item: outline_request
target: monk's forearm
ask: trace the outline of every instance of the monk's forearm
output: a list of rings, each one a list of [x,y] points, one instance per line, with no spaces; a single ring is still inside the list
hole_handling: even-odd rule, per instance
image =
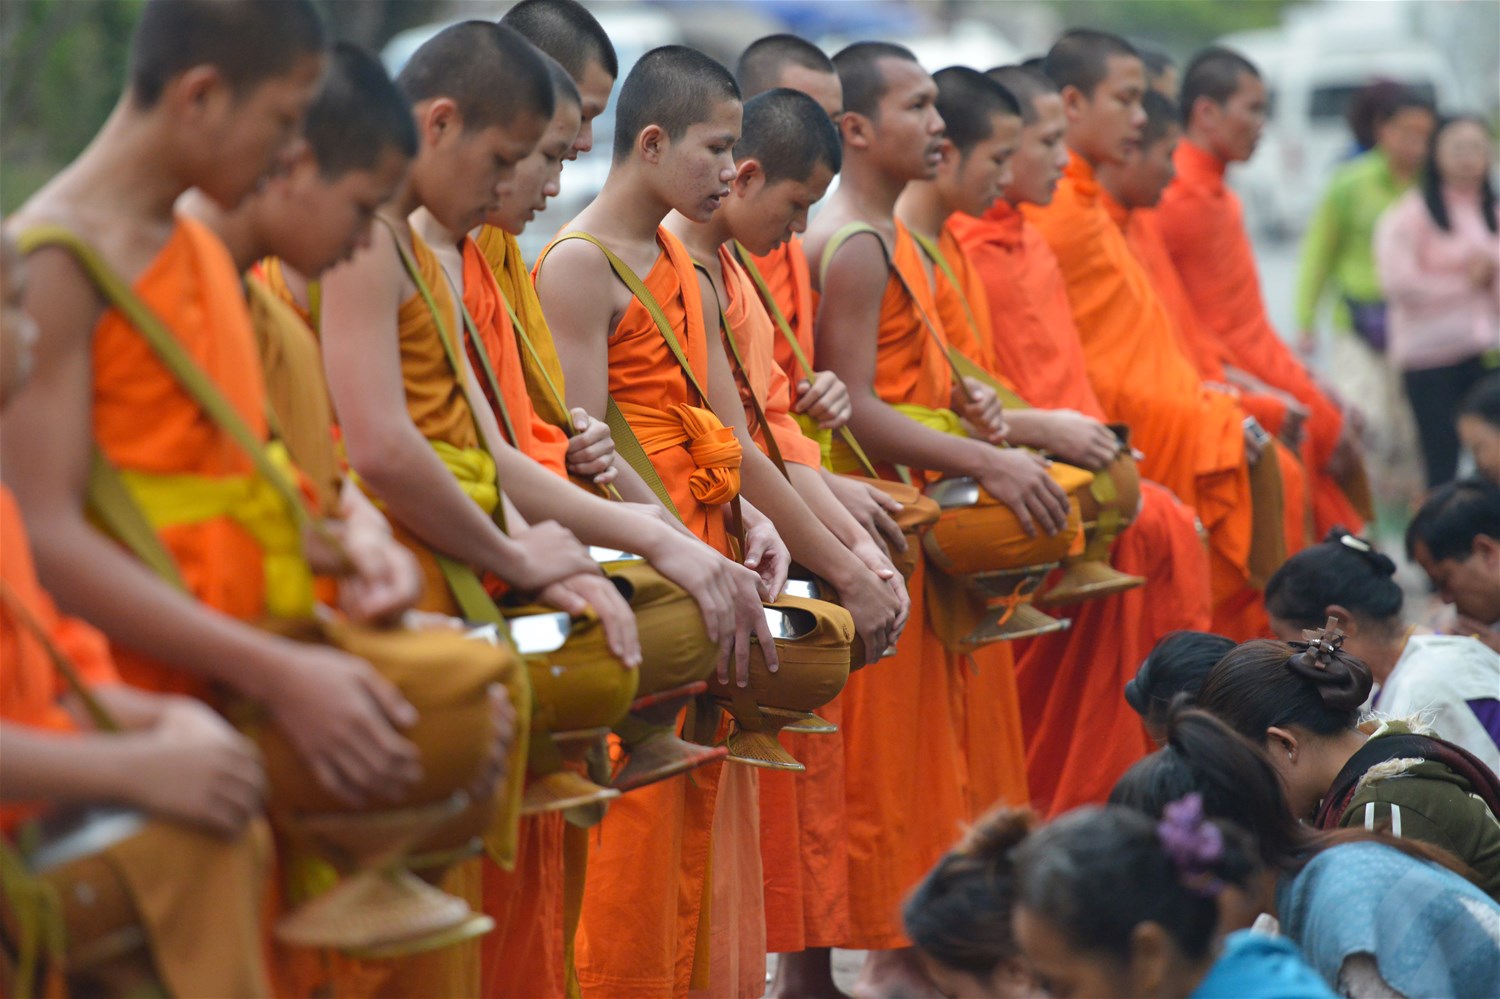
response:
[[[982,465],[986,453],[993,446],[925,426],[907,417],[874,396],[867,396],[855,401],[850,426],[863,447],[874,460],[934,471],[953,476],[973,476]]]
[[[785,543],[792,558],[838,588],[864,570],[864,566],[845,545],[826,528],[772,462],[758,450],[746,452],[742,468],[742,492],[750,502],[770,519]]]
[[[31,538],[40,579],[65,611],[89,621],[114,642],[165,665],[236,690],[256,700],[263,700],[293,644],[215,610],[172,586],[95,529],[77,510],[58,509],[30,517]]]
[[[869,539],[869,535],[832,491],[824,480],[820,469],[790,461],[787,467],[791,483],[799,496],[831,533],[844,545],[851,548],[855,545]]]
[[[11,802],[42,801],[57,802],[116,801],[126,773],[121,768],[129,757],[130,738],[84,733],[56,733],[13,723],[0,725],[0,756],[5,760],[5,779],[0,782],[0,800]]]
[[[1012,410],[1006,409],[1005,418],[1008,429],[1006,440],[1013,445],[1044,450],[1051,448],[1051,436],[1045,411],[1041,410]]]
[[[528,521],[553,520],[570,530],[585,544],[641,553],[642,546],[659,543],[660,533],[672,530],[664,521],[652,521],[647,517],[597,496],[556,475],[517,451],[511,450],[499,456],[501,482],[505,484],[506,493]],[[655,496],[648,496],[648,501],[655,503]]]
[[[377,497],[385,504],[389,516],[431,549],[511,581],[517,553],[514,546],[489,517],[462,489],[458,482],[414,426],[403,420],[404,427],[396,428],[381,442],[344,437],[351,465]]]

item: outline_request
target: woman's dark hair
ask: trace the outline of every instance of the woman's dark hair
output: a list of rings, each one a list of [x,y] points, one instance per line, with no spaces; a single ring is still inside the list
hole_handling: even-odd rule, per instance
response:
[[[1302,643],[1256,640],[1242,644],[1225,656],[1210,672],[1196,705],[1214,714],[1256,744],[1264,743],[1267,728],[1296,726],[1322,737],[1356,727],[1361,708],[1373,685],[1373,676],[1364,662],[1340,651],[1330,656],[1317,656]]]
[[[1126,701],[1143,718],[1151,721],[1164,720],[1173,702],[1181,695],[1186,695],[1189,702],[1195,700],[1214,665],[1235,646],[1234,640],[1213,633],[1192,631],[1174,631],[1162,637],[1143,661],[1135,677],[1127,682],[1124,693]]]
[[[1339,604],[1368,622],[1395,622],[1403,608],[1403,592],[1395,580],[1396,565],[1390,558],[1341,528],[1333,528],[1322,543],[1306,549],[1289,558],[1269,579],[1265,592],[1266,607],[1271,616],[1309,629],[1321,627],[1326,621],[1328,605]]]
[[[913,944],[944,966],[980,977],[988,977],[1004,962],[1018,955],[1011,931],[1011,913],[1015,900],[1012,853],[1036,825],[1029,810],[1000,808],[982,818],[960,844],[940,859],[907,900],[902,913],[906,931]]]
[[[1144,921],[1161,925],[1187,957],[1197,959],[1207,956],[1215,939],[1218,921],[1216,891],[1184,880],[1179,863],[1170,856],[1157,821],[1138,810],[1124,807],[1083,807],[1065,815],[1032,834],[1015,852],[1017,903],[1064,934],[1075,948],[1128,961],[1133,930]],[[1219,887],[1229,882],[1243,887],[1259,866],[1254,857],[1254,847],[1241,831],[1209,821],[1202,826],[1220,839],[1217,857],[1204,865]]]
[[[1462,114],[1442,118],[1434,130],[1429,142],[1426,161],[1421,177],[1422,197],[1435,224],[1444,231],[1451,231],[1451,222],[1443,193],[1444,185],[1437,163],[1437,149],[1440,138],[1447,129],[1455,125],[1467,123],[1476,125],[1488,135],[1488,124],[1478,115]],[[1481,214],[1491,233],[1497,232],[1497,217],[1495,191],[1488,171],[1481,181],[1479,194]]]
[[[1408,526],[1405,541],[1408,556],[1415,559],[1417,543],[1425,546],[1433,559],[1439,561],[1450,559],[1462,561],[1472,555],[1475,539],[1481,535],[1500,540],[1500,486],[1479,477],[1472,477],[1445,484],[1432,491]]]
[[[1458,416],[1472,416],[1480,419],[1492,426],[1500,428],[1500,372],[1492,372],[1479,380],[1464,397],[1459,405]]]
[[[1389,79],[1373,81],[1357,91],[1349,101],[1346,112],[1346,120],[1354,137],[1358,149],[1362,152],[1369,150],[1375,145],[1375,132],[1378,116],[1382,115],[1392,99],[1403,89],[1401,84]]]
[[[1135,763],[1116,783],[1109,797],[1110,804],[1130,807],[1155,818],[1163,815],[1168,805],[1192,793],[1200,794],[1205,815],[1240,827],[1253,837],[1265,868],[1294,875],[1322,850],[1350,842],[1381,842],[1415,858],[1439,864],[1473,881],[1475,875],[1449,853],[1416,840],[1395,838],[1385,833],[1354,829],[1319,831],[1295,819],[1287,802],[1280,778],[1260,749],[1204,710],[1187,709],[1175,712],[1169,720],[1165,747]]]

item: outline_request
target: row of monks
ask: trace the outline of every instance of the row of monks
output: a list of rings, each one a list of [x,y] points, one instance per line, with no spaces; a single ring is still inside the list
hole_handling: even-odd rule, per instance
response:
[[[92,145],[6,222],[4,390],[3,817],[9,842],[65,843],[79,803],[110,802],[150,821],[84,859],[8,861],[4,939],[17,994],[83,981],[112,992],[150,978],[175,995],[761,996],[768,952],[779,954],[775,995],[834,995],[830,948],[870,951],[860,986],[872,995],[927,994],[898,917],[902,898],[974,818],[1002,801],[1052,814],[1100,799],[1150,742],[1121,692],[1154,641],[1174,629],[1214,630],[1243,641],[1267,631],[1258,589],[1280,561],[1334,524],[1360,529],[1360,465],[1343,414],[1271,329],[1226,164],[1253,151],[1266,94],[1251,63],[1211,49],[1185,71],[1181,108],[1149,87],[1140,57],[1118,37],[1072,30],[1034,65],[928,72],[900,45],[858,42],[832,57],[788,34],[755,41],[732,72],[690,47],[655,48],[622,81],[610,39],[575,0],[523,0],[500,21],[448,26],[417,50],[394,81],[369,54],[327,42],[313,7],[299,0],[150,0],[140,14],[126,93]],[[605,186],[528,268],[516,240],[595,140],[591,122],[613,100],[616,128]],[[144,947],[98,948],[100,898],[124,885]],[[70,930],[60,953],[38,952],[49,897]]]

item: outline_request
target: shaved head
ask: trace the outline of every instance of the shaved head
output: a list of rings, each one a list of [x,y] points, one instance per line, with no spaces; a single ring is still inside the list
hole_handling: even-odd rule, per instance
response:
[[[542,57],[546,65],[553,89],[555,105],[581,106],[581,99],[579,89],[572,76],[562,64],[543,52]]]
[[[1017,65],[995,67],[985,72],[986,76],[1006,89],[1016,100],[1020,106],[1023,124],[1032,125],[1037,121],[1036,100],[1041,96],[1058,93],[1058,86],[1040,70]]]
[[[880,42],[860,42],[848,46],[835,55],[832,61],[842,84],[845,110],[872,118],[877,114],[880,102],[886,91],[887,83],[881,65],[882,61],[891,60],[908,62],[920,66],[919,62],[911,51],[899,45]]]
[[[1193,58],[1184,74],[1181,86],[1181,111],[1184,121],[1190,121],[1198,98],[1207,98],[1220,105],[1226,104],[1239,88],[1241,79],[1244,74],[1259,80],[1260,74],[1255,65],[1242,55],[1227,48],[1215,46],[1204,50]]]
[[[549,119],[554,112],[553,82],[541,53],[517,32],[492,22],[474,20],[458,23],[441,31],[417,50],[397,77],[397,85],[413,104],[442,97],[454,101],[466,129],[509,126],[518,118],[531,115]]]
[[[609,38],[595,17],[576,0],[521,0],[501,18],[500,24],[519,33],[544,53],[559,62],[575,81],[583,78],[589,65],[596,62],[612,79],[619,75],[618,57]]]
[[[388,149],[393,149],[409,160],[418,150],[418,138],[409,103],[390,79],[379,60],[355,46],[336,42],[318,93],[308,110],[303,133],[325,178],[334,179],[350,171],[374,169]]]
[[[622,85],[617,106],[613,158],[617,162],[628,158],[636,139],[644,129],[653,124],[662,128],[670,139],[679,139],[692,125],[707,121],[724,101],[740,101],[740,92],[734,78],[726,68],[705,54],[686,46],[670,45],[651,50],[636,63]]]
[[[129,89],[135,104],[147,109],[156,104],[169,80],[196,66],[214,66],[233,90],[241,93],[289,71],[302,57],[322,53],[328,41],[320,18],[310,0],[151,0],[143,8],[132,38],[129,65]]]
[[[1013,94],[988,76],[970,68],[954,66],[942,70],[932,76],[939,89],[937,108],[946,125],[946,136],[962,154],[967,154],[978,143],[990,137],[993,131],[993,120],[995,115],[1021,116],[1021,107]]]
[[[1109,59],[1113,57],[1139,58],[1137,50],[1122,38],[1109,33],[1085,29],[1075,29],[1065,33],[1048,52],[1043,65],[1044,72],[1059,88],[1074,87],[1090,98],[1097,87],[1107,76]]]
[[[745,102],[741,137],[735,145],[734,155],[737,162],[753,158],[760,163],[769,184],[784,180],[807,181],[819,165],[825,165],[833,175],[841,169],[842,152],[838,131],[817,101],[802,92],[788,88],[775,88]]]
[[[1156,143],[1181,124],[1180,113],[1177,103],[1158,91],[1148,89],[1143,98],[1142,105],[1146,115],[1146,123],[1142,131],[1141,142],[1146,146]]]
[[[792,34],[775,34],[760,38],[747,47],[738,60],[735,75],[745,100],[785,84],[781,75],[788,69],[794,67],[821,73],[835,74],[834,65],[825,53],[814,44]]]

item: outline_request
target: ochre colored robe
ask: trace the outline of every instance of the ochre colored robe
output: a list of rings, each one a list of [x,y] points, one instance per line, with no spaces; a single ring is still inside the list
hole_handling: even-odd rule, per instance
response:
[[[760,844],[764,886],[767,951],[781,953],[841,945],[848,932],[848,892],[843,731],[827,734],[805,735],[782,733],[783,744],[808,769],[796,774],[768,770],[760,774]],[[820,467],[821,449],[790,416],[791,385],[775,354],[778,346],[796,371],[797,362],[766,309],[750,276],[727,249],[720,255],[727,295],[725,314],[744,363],[748,384],[740,382],[741,395],[753,390],[761,402],[772,432],[786,462]],[[778,288],[798,280],[807,284],[806,259],[799,253],[787,259],[789,266],[803,268],[800,277],[777,270]],[[841,726],[842,698],[838,698],[818,710],[821,717]],[[755,438],[765,451],[764,428],[757,427],[754,409],[745,399],[747,425],[756,428]]]
[[[1100,188],[1089,165],[1074,154],[1050,206],[1024,209],[1056,254],[1083,347],[1091,384],[1110,419],[1131,425],[1133,445],[1145,454],[1140,469],[1145,476],[1164,485],[1193,506],[1209,532],[1216,629],[1235,637],[1252,637],[1262,628],[1263,615],[1254,596],[1246,596],[1253,519],[1242,423],[1245,416],[1236,399],[1207,388],[1179,346],[1169,315],[1100,199]]]
[[[1135,521],[1115,541],[1111,561],[1119,570],[1146,578],[1144,586],[1109,598],[1084,602],[1062,609],[1073,621],[1072,629],[1016,644],[1016,675],[1025,734],[1028,785],[1034,807],[1049,817],[1082,804],[1103,802],[1116,779],[1151,748],[1139,718],[1123,699],[1124,687],[1159,636],[1172,629],[1206,629],[1210,622],[1208,566],[1193,512],[1164,489],[1143,482],[1143,503]],[[1103,414],[1088,384],[1082,354],[1053,255],[1007,203],[996,219],[951,216],[938,246],[963,286],[954,290],[938,271],[939,307],[956,346],[1004,382],[1014,385],[996,350],[1021,359],[1014,372],[1065,402],[1056,407]],[[1050,400],[1026,398],[1028,403],[1050,408]]]
[[[1217,337],[1233,364],[1294,397],[1311,412],[1305,424],[1302,457],[1308,471],[1318,537],[1337,524],[1357,533],[1364,523],[1336,480],[1327,474],[1328,463],[1343,431],[1343,413],[1315,384],[1304,365],[1271,325],[1261,293],[1259,276],[1238,196],[1224,182],[1225,165],[1210,153],[1184,138],[1175,151],[1176,178],[1167,190],[1157,211],[1162,235],[1200,322]]]
[[[711,764],[686,775],[640,788],[612,802],[603,822],[591,832],[588,882],[576,947],[578,976],[585,998],[644,999],[687,995],[698,965],[699,935],[705,925],[711,835],[725,764]],[[680,404],[702,405],[644,305],[633,300],[609,339],[609,391],[620,405],[661,412]],[[682,242],[664,228],[657,231],[662,252],[643,281],[668,318],[701,385],[707,383],[707,339],[697,274]],[[722,506],[698,501],[688,482],[697,465],[686,443],[653,451],[646,434],[637,433],[689,529],[725,555],[730,551]],[[535,269],[546,266],[545,251]]]

